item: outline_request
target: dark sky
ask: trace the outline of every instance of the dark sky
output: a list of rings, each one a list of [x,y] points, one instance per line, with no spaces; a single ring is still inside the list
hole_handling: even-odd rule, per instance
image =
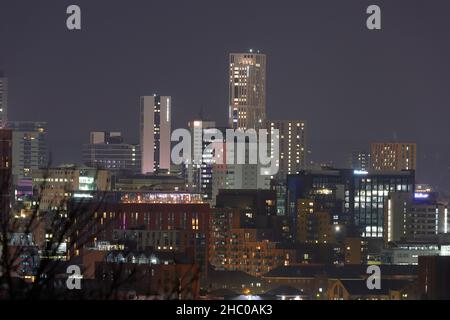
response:
[[[228,53],[253,48],[259,49],[268,55],[268,114],[270,118],[305,119],[309,124],[309,146],[314,160],[331,160],[338,166],[343,164],[347,153],[356,148],[368,149],[371,141],[386,141],[417,142],[419,153],[418,181],[436,184],[442,189],[450,190],[450,151],[448,139],[450,135],[450,1],[314,0],[307,1],[219,0],[138,1],[86,0],[0,0],[0,69],[5,69],[10,79],[10,120],[47,120],[49,131],[48,137],[56,163],[80,161],[82,146],[91,130],[121,130],[131,141],[138,142],[139,96],[156,93],[173,96],[175,128],[182,126],[203,107],[205,114],[225,124],[227,113],[227,75]],[[77,3],[82,9],[82,31],[72,33],[66,29],[66,6]],[[366,9],[369,4],[378,4],[382,9],[382,31],[370,31],[365,28]]]

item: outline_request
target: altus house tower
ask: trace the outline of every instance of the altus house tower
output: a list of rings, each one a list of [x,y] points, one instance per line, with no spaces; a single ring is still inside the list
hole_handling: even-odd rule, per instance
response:
[[[246,53],[232,53],[229,57],[229,126],[235,129],[257,129],[265,126],[266,110],[266,55],[251,50]]]

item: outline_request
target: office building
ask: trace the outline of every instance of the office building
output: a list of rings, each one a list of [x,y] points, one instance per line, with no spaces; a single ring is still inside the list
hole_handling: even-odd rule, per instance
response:
[[[229,124],[231,128],[238,129],[257,129],[265,125],[266,111],[266,55],[255,51],[251,50],[246,53],[232,53],[229,57]]]
[[[153,173],[159,171],[170,171],[171,159],[170,161],[171,147],[171,97],[154,95],[155,96],[142,96],[140,99],[140,131],[141,161],[141,174]]]
[[[101,169],[105,169],[113,171],[125,171],[136,174],[141,172],[141,154],[139,145],[125,143],[123,138],[120,132],[91,132],[89,144],[83,145],[83,158],[84,164],[90,167]]]
[[[385,243],[403,241],[408,241],[412,242],[419,241],[436,241],[438,233],[448,233],[449,229],[448,208],[446,203],[438,200],[438,196],[436,193],[402,192],[391,192],[387,198],[387,206],[385,206],[385,218],[384,237]]]
[[[306,157],[307,153],[306,144],[306,122],[301,120],[268,120],[266,126],[269,133],[271,144],[270,150],[274,150],[273,146],[275,137],[272,137],[273,130],[277,129],[279,133],[278,139],[275,140],[279,142],[279,149],[278,172],[276,176],[280,180],[285,181],[288,174],[294,174],[306,168]]]
[[[67,210],[69,200],[73,198],[81,198],[83,199],[91,197],[91,193],[98,191],[99,192],[111,190],[111,175],[109,171],[96,169],[87,167],[81,167],[74,165],[60,165],[62,166],[38,170],[33,173],[33,184],[34,196],[39,200],[39,210],[44,212],[53,210],[58,211],[62,211]]]
[[[418,242],[397,242],[395,243],[390,243],[386,248],[382,250],[381,255],[381,261],[383,264],[404,265],[418,265],[419,261],[419,257],[424,256],[450,256],[450,245],[440,245],[436,243]]]
[[[47,167],[49,159],[46,137],[47,134],[46,129],[47,123],[41,122],[13,121],[15,122],[8,122],[8,126],[12,131],[13,144],[12,145],[12,163],[13,183],[15,190],[15,198],[18,199],[32,194],[31,183],[34,171]]]
[[[0,128],[6,127],[7,122],[8,120],[7,116],[8,108],[8,80],[2,71],[0,71]]]
[[[373,143],[371,146],[371,153],[372,169],[378,171],[393,171],[412,170],[416,170],[417,162],[417,147],[415,143]]]
[[[235,164],[231,165],[223,164],[213,164],[212,187],[212,199],[211,201],[212,205],[216,205],[216,198],[220,191],[221,190],[239,190],[243,189],[258,190],[269,190],[271,180],[269,175],[262,175],[260,174],[262,166],[258,164]]]
[[[298,175],[288,175],[287,211],[295,226],[298,209],[298,199],[305,199],[314,200],[315,210],[329,212],[332,218],[332,222],[336,227],[345,226],[355,226],[359,231],[362,237],[383,239],[384,214],[385,202],[390,192],[412,192],[415,188],[414,171],[390,172],[377,172],[355,171],[347,169],[326,169],[322,170],[311,170],[301,171]]]

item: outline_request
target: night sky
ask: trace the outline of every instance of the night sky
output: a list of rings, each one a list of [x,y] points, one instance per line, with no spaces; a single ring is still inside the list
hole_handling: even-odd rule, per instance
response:
[[[138,143],[139,96],[156,93],[173,96],[174,118],[173,128],[185,127],[188,120],[203,110],[205,115],[225,125],[227,114],[228,80],[228,54],[253,48],[267,53],[268,67],[267,111],[269,118],[308,120],[311,158],[317,161],[332,161],[337,166],[344,165],[347,153],[355,149],[369,149],[370,142],[393,141],[418,143],[418,182],[435,184],[442,190],[450,190],[450,151],[448,139],[450,135],[450,1],[310,0],[281,1],[243,0],[238,1],[210,0],[169,1],[53,0],[0,0],[0,69],[4,69],[9,78],[9,120],[48,121],[48,138],[55,163],[81,161],[81,145],[88,141],[89,132],[95,130],[122,131],[131,142]],[[82,8],[82,30],[74,32],[66,29],[66,6],[76,4]],[[366,7],[377,3],[382,9],[382,31],[369,31],[366,27]]]

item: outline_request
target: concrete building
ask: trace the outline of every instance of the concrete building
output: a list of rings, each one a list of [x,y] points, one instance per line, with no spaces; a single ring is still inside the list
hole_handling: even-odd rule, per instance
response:
[[[33,175],[33,185],[34,195],[39,201],[39,210],[44,212],[51,210],[62,211],[67,210],[69,200],[73,198],[81,198],[90,197],[90,193],[97,191],[106,191],[111,190],[111,176],[109,171],[96,169],[87,167],[80,167],[73,165],[62,165],[62,166],[39,170],[36,170]]]
[[[229,127],[236,129],[257,129],[265,125],[266,111],[266,55],[256,51],[250,50],[249,52],[243,53],[232,53],[229,57]]]
[[[255,190],[270,190],[270,175],[261,175],[260,172],[262,167],[258,164],[236,164],[232,165],[223,164],[219,165],[213,165],[212,201],[211,199],[212,206],[216,204],[216,198],[220,191],[221,190],[238,190],[242,189]]]
[[[372,169],[378,171],[393,171],[412,170],[416,170],[417,162],[417,145],[414,143],[372,143],[371,148],[371,153]]]
[[[91,132],[89,144],[83,145],[83,160],[84,164],[90,167],[101,169],[105,169],[113,171],[127,171],[131,173],[140,173],[141,169],[141,154],[139,145],[126,143],[123,138],[121,132]]]
[[[171,162],[170,158],[171,150],[171,118],[172,108],[170,96],[163,96],[155,95],[153,96],[142,96],[140,100],[140,142],[142,159],[141,162],[141,173],[146,174],[158,171],[170,170]]]
[[[384,233],[384,237],[385,243],[403,241],[408,241],[412,242],[419,241],[436,241],[437,235],[441,233],[448,233],[449,229],[448,208],[446,203],[438,200],[438,196],[436,193],[402,192],[391,192],[386,199],[387,203],[384,209],[385,222]]]
[[[20,200],[24,197],[32,195],[32,179],[34,171],[45,168],[49,165],[49,156],[46,138],[46,122],[17,121],[12,122],[8,122],[7,126],[12,130],[12,137],[13,141],[12,148],[12,162],[13,184],[16,200]]]

